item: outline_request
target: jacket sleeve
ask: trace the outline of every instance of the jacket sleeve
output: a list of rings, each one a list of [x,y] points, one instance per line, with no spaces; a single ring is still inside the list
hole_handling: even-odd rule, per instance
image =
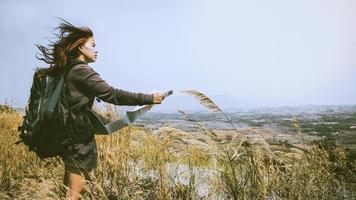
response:
[[[130,92],[112,87],[105,81],[100,77],[100,75],[87,65],[81,64],[73,67],[72,72],[72,78],[71,76],[72,81],[87,93],[88,95],[97,97],[103,101],[117,105],[138,105],[153,104],[153,95],[151,94],[136,93]]]

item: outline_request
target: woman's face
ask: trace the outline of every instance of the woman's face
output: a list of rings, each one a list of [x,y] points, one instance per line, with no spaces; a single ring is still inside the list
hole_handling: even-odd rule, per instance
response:
[[[96,49],[96,45],[95,41],[93,37],[89,37],[86,42],[79,48],[83,55],[85,61],[89,63],[90,62],[95,62],[97,58],[97,55],[98,51]]]

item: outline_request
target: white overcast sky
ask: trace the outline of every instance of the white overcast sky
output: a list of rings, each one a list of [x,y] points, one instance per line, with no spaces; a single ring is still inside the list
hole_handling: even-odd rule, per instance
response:
[[[94,32],[99,53],[97,62],[90,65],[110,84],[119,88],[135,92],[151,92],[156,91],[194,89],[201,91],[214,99],[223,108],[231,107],[238,108],[261,106],[292,106],[308,104],[322,105],[327,104],[356,104],[356,0],[251,0],[247,1],[233,0],[150,0],[74,1],[32,1],[0,0],[0,103],[7,102],[17,107],[24,107],[27,101],[34,68],[38,66],[47,66],[35,58],[36,49],[34,44],[45,44],[53,38],[53,29],[59,22],[55,17],[63,18],[78,26],[89,26]],[[182,94],[177,93],[170,99],[183,106],[191,103],[181,98]]]

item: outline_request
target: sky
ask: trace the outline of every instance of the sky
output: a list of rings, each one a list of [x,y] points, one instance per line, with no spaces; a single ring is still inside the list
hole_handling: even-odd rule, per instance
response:
[[[46,67],[46,64],[35,58],[37,51],[35,44],[47,45],[49,40],[55,40],[54,29],[59,23],[58,16],[77,26],[87,26],[93,30],[99,52],[97,62],[89,64],[111,85],[124,90],[147,93],[174,90],[174,94],[161,105],[157,106],[159,110],[196,109],[201,108],[193,98],[179,92],[188,89],[194,89],[202,92],[211,98],[222,108],[276,107],[283,106],[318,105],[355,105],[356,98],[356,0],[272,0],[268,1],[212,0],[114,0],[110,1],[68,0],[54,1],[0,0],[0,103],[7,103],[16,107],[25,107],[29,94],[33,74],[35,67]]]

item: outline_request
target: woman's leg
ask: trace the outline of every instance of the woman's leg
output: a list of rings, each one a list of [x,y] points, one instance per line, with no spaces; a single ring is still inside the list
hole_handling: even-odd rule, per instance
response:
[[[86,173],[88,172],[83,172],[81,173],[77,170],[71,168],[73,167],[68,167],[66,166],[64,179],[64,183],[68,188],[66,193],[67,197],[68,200],[74,200],[81,199],[82,194],[84,190],[86,182],[86,174],[82,174],[82,173]]]
[[[95,169],[97,161],[97,156],[95,138],[92,139],[94,140],[86,144],[82,143],[74,144],[70,150],[70,148],[63,154],[62,158],[64,162],[65,171],[64,180],[64,185],[66,185],[68,189],[66,192],[67,194],[67,198],[71,200],[74,199],[79,199],[84,191],[87,181],[91,181],[90,173]]]

